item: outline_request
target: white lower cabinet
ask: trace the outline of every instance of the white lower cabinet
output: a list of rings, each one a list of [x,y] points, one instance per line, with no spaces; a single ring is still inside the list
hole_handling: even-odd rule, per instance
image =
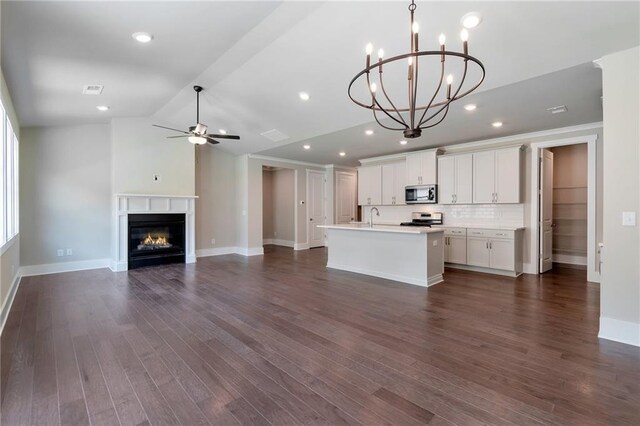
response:
[[[445,262],[450,264],[449,266],[502,274],[516,276],[522,274],[522,229],[515,230],[505,230],[466,228],[445,228]]]
[[[445,245],[444,250],[444,260],[446,263],[467,264],[467,247],[466,228],[446,228],[444,232],[444,241]]]

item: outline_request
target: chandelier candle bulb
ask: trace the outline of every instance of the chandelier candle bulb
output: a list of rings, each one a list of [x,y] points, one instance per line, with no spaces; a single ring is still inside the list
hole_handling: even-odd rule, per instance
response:
[[[375,96],[376,90],[377,92],[377,87],[376,83],[371,83],[370,88],[371,93]]]
[[[467,30],[465,29],[463,29],[460,35],[463,42],[463,51],[466,56],[468,53],[468,39],[469,35]],[[465,60],[466,61],[467,61],[466,57]]]

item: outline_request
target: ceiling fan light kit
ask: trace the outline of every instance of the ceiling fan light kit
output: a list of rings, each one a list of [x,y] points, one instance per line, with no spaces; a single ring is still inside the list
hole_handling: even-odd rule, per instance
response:
[[[222,131],[221,134],[207,134],[208,127],[200,122],[199,117],[199,96],[203,89],[201,86],[196,85],[192,87],[196,93],[196,125],[188,127],[188,131],[181,130],[159,125],[153,124],[154,127],[161,128],[178,132],[183,134],[176,136],[169,136],[166,138],[188,138],[189,142],[195,145],[202,145],[207,143],[214,144],[221,143],[215,139],[227,139],[238,140],[241,138],[236,135],[229,135]]]
[[[441,49],[430,51],[419,51],[419,24],[414,21],[415,1],[413,0],[409,8],[411,41],[410,52],[385,59],[383,49],[378,50],[378,61],[372,64],[371,57],[373,46],[369,43],[366,47],[366,66],[349,82],[348,95],[353,102],[362,107],[371,110],[376,121],[380,126],[388,130],[403,131],[404,137],[409,138],[420,137],[423,130],[437,125],[443,121],[448,113],[450,104],[476,90],[485,79],[485,68],[479,60],[468,53],[468,31],[464,28],[460,34],[463,48],[462,52],[447,50],[445,46],[445,35],[441,34],[439,40]],[[383,76],[383,66],[405,60],[408,65],[408,72],[401,77],[407,79],[408,101],[405,105],[392,100],[385,88]],[[425,98],[429,102],[417,103],[421,94],[418,89],[419,65],[421,61],[433,60],[440,61],[440,74],[435,92]],[[450,74],[445,78],[446,65],[453,61],[462,61],[462,76],[454,86],[454,77]],[[357,81],[366,84],[370,100],[357,100],[351,90]],[[463,91],[463,87],[469,70],[469,64],[479,69],[480,77],[474,85]],[[379,115],[383,115],[391,121],[391,125],[382,124]],[[378,71],[377,82],[372,81],[372,72]],[[445,82],[446,89],[442,88]]]

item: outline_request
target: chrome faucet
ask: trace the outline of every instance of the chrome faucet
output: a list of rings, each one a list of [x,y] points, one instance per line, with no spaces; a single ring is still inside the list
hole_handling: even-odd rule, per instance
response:
[[[373,227],[373,212],[375,209],[377,217],[378,216],[380,216],[380,215],[379,211],[377,207],[372,207],[370,210],[369,227]]]

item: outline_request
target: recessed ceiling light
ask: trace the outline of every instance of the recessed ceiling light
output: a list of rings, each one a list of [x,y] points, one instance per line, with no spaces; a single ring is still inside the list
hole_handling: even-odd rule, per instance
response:
[[[306,101],[310,99],[310,97],[308,93],[304,92],[300,92],[299,95],[300,99],[304,101]]]
[[[310,145],[303,145],[303,147],[305,150],[309,150],[311,147]]]
[[[467,29],[474,28],[480,24],[482,20],[482,17],[480,13],[476,12],[469,12],[462,17],[461,20],[462,25]]]
[[[402,145],[406,145],[407,143],[407,141],[405,140],[401,140],[399,143]]]
[[[146,32],[136,32],[132,34],[132,38],[141,43],[148,43],[153,40],[153,36],[150,34]]]
[[[503,123],[499,121],[497,121],[492,123],[492,126],[496,128],[502,127]]]
[[[96,108],[100,111],[107,111],[111,108],[108,106],[97,106]]]
[[[346,153],[344,152],[340,152],[339,155],[343,157],[344,156],[346,156]]]
[[[219,129],[219,133],[223,135],[227,134],[227,131],[223,129]]]
[[[365,129],[365,134],[369,136],[370,136],[374,134],[374,131],[370,129],[366,130]]]
[[[475,104],[466,104],[464,107],[464,109],[468,111],[472,111],[476,109],[477,108]]]

